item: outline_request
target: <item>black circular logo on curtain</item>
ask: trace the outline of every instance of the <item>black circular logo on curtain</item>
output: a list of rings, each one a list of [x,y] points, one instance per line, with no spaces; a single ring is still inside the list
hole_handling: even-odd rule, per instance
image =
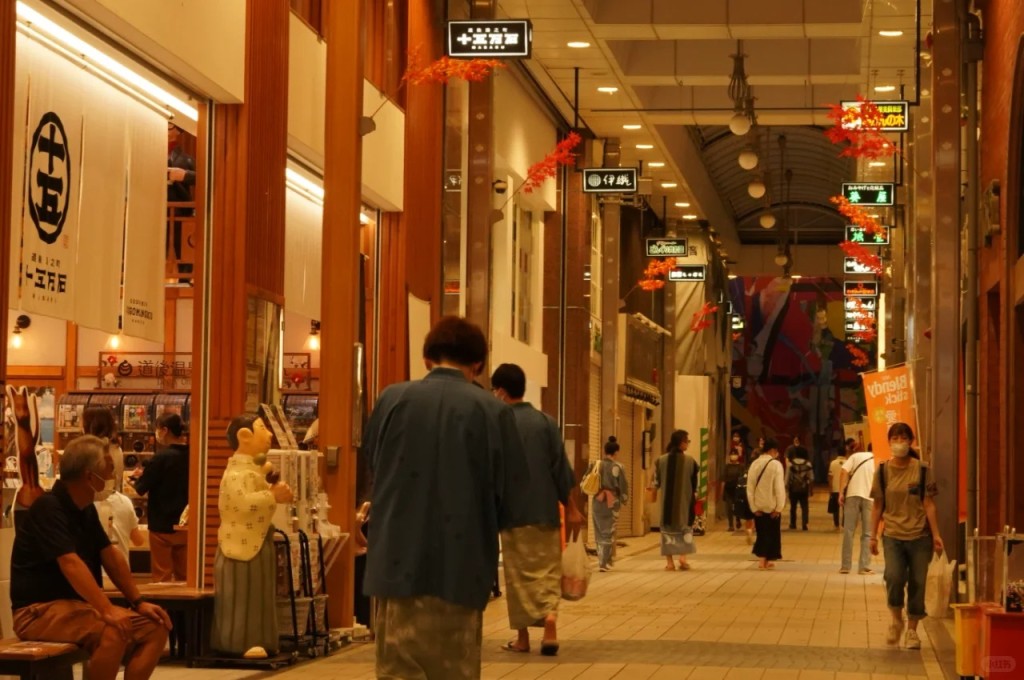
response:
[[[42,117],[32,137],[26,185],[30,216],[42,241],[52,245],[62,232],[70,203],[71,183],[71,161],[66,133],[60,117],[55,112],[46,112]]]

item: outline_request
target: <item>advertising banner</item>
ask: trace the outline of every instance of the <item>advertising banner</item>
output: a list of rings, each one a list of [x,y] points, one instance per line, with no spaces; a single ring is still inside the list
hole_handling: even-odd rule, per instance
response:
[[[905,364],[887,370],[861,374],[863,383],[870,437],[876,459],[883,460],[888,458],[887,434],[890,426],[897,422],[907,423],[917,435],[918,431],[916,420],[916,403],[910,369]]]

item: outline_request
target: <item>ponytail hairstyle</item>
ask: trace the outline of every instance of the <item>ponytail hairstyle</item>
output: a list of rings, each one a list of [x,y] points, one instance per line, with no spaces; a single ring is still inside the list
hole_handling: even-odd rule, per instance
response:
[[[609,436],[608,440],[604,445],[604,451],[605,455],[614,455],[620,450],[620,446],[617,442],[616,436]]]

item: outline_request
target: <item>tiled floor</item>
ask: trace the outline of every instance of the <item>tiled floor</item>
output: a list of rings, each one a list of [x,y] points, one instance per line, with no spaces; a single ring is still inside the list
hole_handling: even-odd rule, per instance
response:
[[[837,570],[841,536],[828,530],[783,533],[784,560],[773,572],[758,571],[743,536],[719,530],[698,539],[698,552],[690,572],[665,572],[657,550],[658,534],[628,541],[631,556],[621,557],[612,573],[595,573],[588,596],[580,602],[563,602],[560,617],[561,652],[557,658],[512,654],[499,648],[509,637],[503,599],[494,601],[485,613],[483,678],[497,680],[586,678],[592,680],[939,680],[943,677],[922,629],[923,651],[913,652],[886,646],[884,638],[888,619],[881,576],[840,575]],[[365,645],[349,648],[326,659],[308,662],[273,675],[286,679],[372,679],[373,647]],[[269,677],[262,673],[216,670],[191,670],[169,667],[159,669],[154,677],[163,680],[244,680]]]

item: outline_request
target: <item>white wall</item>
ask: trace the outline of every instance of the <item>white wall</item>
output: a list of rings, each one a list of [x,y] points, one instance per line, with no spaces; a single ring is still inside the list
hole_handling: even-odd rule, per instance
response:
[[[510,191],[521,184],[531,165],[540,161],[554,149],[558,140],[556,127],[537,102],[508,70],[498,70],[494,77],[494,161],[496,178],[506,174],[516,177],[515,185],[510,185]],[[555,211],[557,201],[555,179],[550,179],[537,191],[524,197],[534,210]]]
[[[289,49],[288,118],[289,148],[294,150],[318,167],[323,167],[325,124],[326,46],[309,26],[292,14],[290,21]]]
[[[195,91],[224,103],[239,103],[244,98],[244,50],[246,19],[246,0],[57,0],[62,4],[67,5],[103,30],[117,36],[119,40],[151,62],[158,64]],[[38,0],[30,0],[34,6],[40,4]]]
[[[796,245],[791,247],[794,264],[791,274],[812,277],[829,277],[841,279],[845,277],[843,267],[845,254],[838,246],[804,246]],[[737,263],[729,266],[729,273],[741,276],[781,275],[783,269],[774,263],[774,259],[777,254],[777,248],[773,245],[744,245],[736,255],[729,254]]]
[[[368,81],[364,81],[364,116],[374,115],[376,129],[363,137],[362,164],[362,193],[364,198],[378,208],[389,211],[402,211],[404,203],[405,113],[390,101],[382,100],[380,92]]]

